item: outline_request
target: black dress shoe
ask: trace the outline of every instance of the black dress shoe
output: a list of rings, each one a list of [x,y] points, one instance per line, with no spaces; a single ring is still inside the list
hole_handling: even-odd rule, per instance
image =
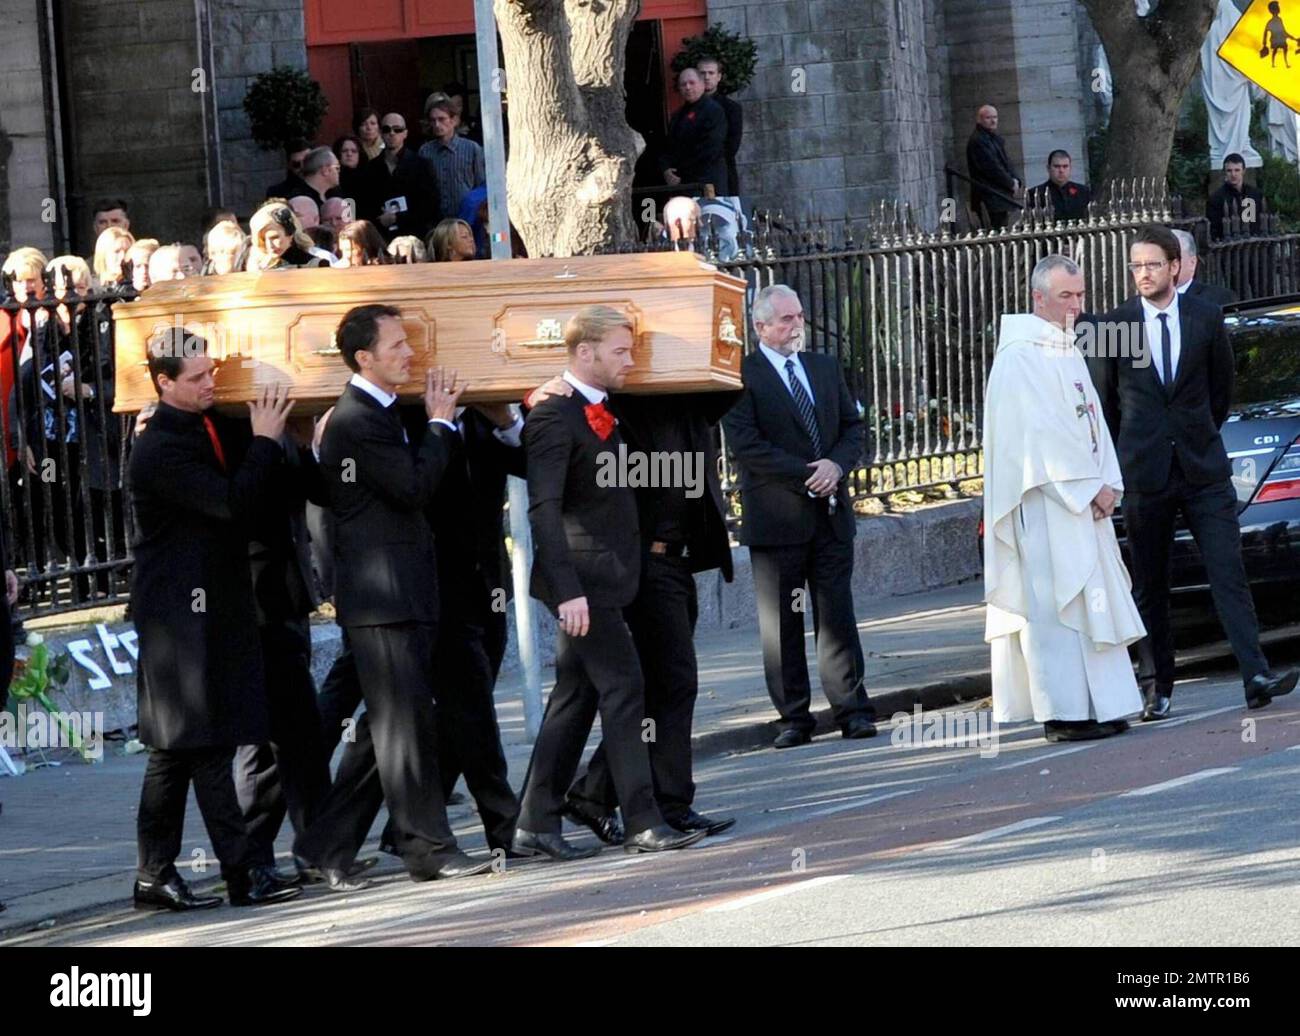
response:
[[[1091,721],[1048,721],[1044,723],[1044,739],[1053,743],[1095,740],[1111,736],[1115,731],[1109,725]]]
[[[624,844],[624,852],[631,854],[646,852],[659,852],[680,849],[695,843],[705,837],[706,832],[702,830],[687,832],[678,831],[665,823],[644,830],[628,838]]]
[[[675,830],[685,833],[697,831],[703,831],[706,836],[716,835],[732,827],[735,823],[735,818],[730,817],[718,818],[712,818],[701,814],[693,810],[688,810],[685,814],[666,821]]]
[[[1130,726],[1128,722],[1122,719],[1104,722],[1099,725],[1108,730],[1108,736],[1121,734],[1129,730]]]
[[[368,887],[370,881],[359,876],[379,862],[377,857],[358,858],[345,871],[337,868],[319,867],[296,855],[294,856],[298,872],[298,885],[303,886],[321,884],[327,884],[332,892],[354,892]]]
[[[1281,674],[1275,674],[1266,671],[1251,678],[1245,689],[1247,707],[1251,709],[1261,708],[1269,704],[1273,698],[1283,696],[1294,690],[1300,677],[1300,670],[1293,669]]]
[[[578,825],[586,827],[594,833],[599,840],[609,845],[621,844],[624,840],[625,834],[623,826],[616,811],[600,813],[577,800],[569,799],[565,803],[561,813],[565,818]]]
[[[218,907],[223,901],[220,896],[195,896],[180,876],[175,875],[166,882],[145,882],[136,880],[133,891],[133,903],[135,909],[169,909],[175,911],[183,911]]]
[[[1170,715],[1171,705],[1171,695],[1155,687],[1144,687],[1142,691],[1144,704],[1141,720],[1145,722],[1165,719]]]
[[[451,856],[439,855],[438,860],[430,865],[423,865],[418,861],[408,867],[408,874],[413,881],[437,880],[471,876],[484,873],[491,870],[494,862],[493,858],[477,858],[456,850]]]
[[[773,742],[774,749],[784,749],[794,747],[808,743],[811,739],[810,733],[801,729],[792,728],[781,731]]]
[[[531,832],[523,829],[516,829],[512,846],[515,852],[525,856],[547,856],[558,861],[566,861],[593,857],[601,851],[600,846],[579,847],[570,843],[559,834]]]
[[[232,906],[254,906],[267,905],[285,902],[302,895],[303,889],[295,883],[285,885],[274,878],[274,867],[254,867],[249,869],[245,875],[232,875],[226,879],[229,899]]]
[[[846,739],[860,739],[873,737],[877,735],[878,731],[874,723],[868,720],[859,718],[851,721],[842,727],[842,736]]]

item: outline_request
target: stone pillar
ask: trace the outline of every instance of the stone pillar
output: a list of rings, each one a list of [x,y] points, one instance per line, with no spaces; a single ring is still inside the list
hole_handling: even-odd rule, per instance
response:
[[[5,98],[0,110],[0,257],[20,246],[35,246],[51,256],[56,247],[56,223],[67,218],[53,203],[44,101],[45,56],[42,52],[39,18],[44,17],[41,0],[0,0],[0,22],[5,28],[0,37],[0,97]]]

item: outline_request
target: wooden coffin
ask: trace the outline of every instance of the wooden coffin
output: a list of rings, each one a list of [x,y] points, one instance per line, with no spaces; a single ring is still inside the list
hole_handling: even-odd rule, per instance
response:
[[[161,329],[178,324],[206,339],[216,364],[217,404],[239,404],[253,398],[261,385],[288,381],[299,413],[318,413],[334,403],[350,376],[332,337],[342,315],[353,306],[384,302],[401,308],[415,357],[407,399],[420,397],[426,369],[440,365],[470,382],[465,401],[514,401],[564,369],[567,354],[561,335],[566,322],[581,307],[600,302],[628,313],[635,328],[635,369],[626,386],[632,392],[704,391],[739,387],[745,332],[745,281],[723,273],[694,254],[677,252],[557,259],[525,259],[333,269],[303,269],[195,278],[152,286],[134,302],[115,306],[116,411],[134,412],[157,398],[147,373],[146,342]]]

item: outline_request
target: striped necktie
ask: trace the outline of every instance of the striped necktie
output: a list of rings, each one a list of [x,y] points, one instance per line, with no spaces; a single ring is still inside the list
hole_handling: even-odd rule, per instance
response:
[[[820,433],[813,402],[804,386],[795,373],[795,361],[788,357],[785,364],[789,387],[812,442],[815,457],[819,458],[823,455]]]

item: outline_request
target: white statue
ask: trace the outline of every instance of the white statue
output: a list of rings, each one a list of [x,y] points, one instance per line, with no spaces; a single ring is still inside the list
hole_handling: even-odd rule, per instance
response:
[[[1248,168],[1261,167],[1263,159],[1250,143],[1249,135],[1251,114],[1250,80],[1216,55],[1218,50],[1240,18],[1241,12],[1232,0],[1219,0],[1218,10],[1201,50],[1201,84],[1209,118],[1209,161],[1211,170],[1221,169],[1225,156],[1234,153],[1241,154]]]

